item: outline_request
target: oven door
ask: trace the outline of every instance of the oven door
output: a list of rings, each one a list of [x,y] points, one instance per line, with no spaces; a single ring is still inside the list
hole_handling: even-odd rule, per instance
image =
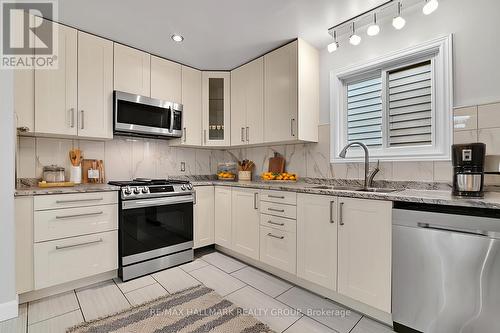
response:
[[[131,264],[186,250],[193,248],[193,203],[194,199],[193,194],[189,195],[137,200],[123,201],[120,218],[120,249],[121,267]]]

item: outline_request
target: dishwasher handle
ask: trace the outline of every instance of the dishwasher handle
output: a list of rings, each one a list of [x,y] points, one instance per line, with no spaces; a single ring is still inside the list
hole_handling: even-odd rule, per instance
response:
[[[485,237],[489,237],[489,232],[481,230],[474,230],[458,228],[446,227],[442,226],[434,225],[427,223],[418,222],[417,225],[419,228],[430,229],[434,230],[452,232],[480,236]]]

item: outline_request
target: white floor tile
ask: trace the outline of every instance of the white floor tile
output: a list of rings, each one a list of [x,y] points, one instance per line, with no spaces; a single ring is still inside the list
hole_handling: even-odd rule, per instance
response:
[[[304,316],[300,319],[283,333],[306,333],[304,332],[313,333],[335,333],[337,332],[320,323],[308,317]]]
[[[29,303],[28,310],[28,323],[29,325],[45,320],[65,314],[79,309],[79,305],[74,291],[68,292],[52,296],[35,301]]]
[[[76,292],[84,317],[86,321],[109,315],[130,307],[129,303],[123,294],[113,281],[109,281],[102,283],[93,285],[85,288],[79,289]]]
[[[178,267],[174,267],[151,275],[157,281],[170,293],[175,293],[191,287],[196,286],[201,283]]]
[[[247,311],[258,320],[268,325],[269,327],[277,332],[281,332],[298,320],[302,315],[297,311],[285,305],[271,297],[249,286],[245,287],[225,297],[231,302]]]
[[[239,279],[257,289],[272,297],[276,297],[292,287],[292,285],[282,280],[264,272],[252,267],[247,267],[230,274]]]
[[[178,266],[182,269],[187,272],[191,272],[192,271],[209,265],[207,262],[201,259],[195,259],[195,260],[189,263]]]
[[[156,283],[139,289],[134,290],[125,294],[125,296],[132,305],[138,305],[152,300],[168,294],[166,290],[160,285],[160,284]]]
[[[231,273],[242,268],[246,266],[246,265],[239,261],[223,254],[218,252],[212,252],[214,253],[207,254],[202,257],[203,260],[219,268],[227,273]]]
[[[200,269],[191,272],[190,274],[200,281],[206,286],[216,291],[219,295],[224,296],[229,294],[245,286],[246,284],[226,273],[215,267],[211,266],[207,266]]]
[[[8,320],[0,322],[0,333],[26,333],[27,328],[28,312],[27,308],[29,304],[25,303],[20,305],[19,304],[18,317]]]
[[[127,293],[134,290],[150,285],[154,284],[157,282],[150,276],[149,275],[142,277],[138,278],[125,282],[124,282],[119,278],[115,278],[114,280],[117,285],[123,293]]]
[[[80,310],[76,310],[60,316],[56,317],[43,321],[28,326],[28,333],[65,333],[67,329],[84,321]]]
[[[294,287],[277,298],[280,301],[298,310],[312,318],[341,333],[347,333],[353,328],[360,319],[361,315],[351,310],[345,309],[333,302],[319,296],[297,287]]]
[[[386,333],[395,332],[390,327],[370,319],[366,317],[363,317],[351,332],[354,333]]]

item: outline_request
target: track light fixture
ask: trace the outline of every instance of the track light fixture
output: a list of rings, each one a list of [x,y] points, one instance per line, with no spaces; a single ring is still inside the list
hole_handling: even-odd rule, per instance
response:
[[[393,18],[392,24],[395,29],[400,30],[405,27],[406,21],[402,16],[401,13],[402,9],[402,5],[401,2],[398,2],[397,9],[397,16]]]
[[[377,13],[374,13],[373,16],[373,23],[368,27],[367,31],[367,35],[370,36],[375,36],[379,34],[380,30],[380,28],[378,24],[377,23]]]
[[[336,31],[333,31],[333,36],[334,40],[333,42],[329,44],[327,48],[329,53],[331,53],[337,50],[339,45],[338,44],[337,40]]]
[[[356,23],[352,22],[351,29],[352,33],[349,39],[350,44],[357,46],[358,45],[361,43],[361,37],[355,33],[355,24]]]
[[[439,5],[438,0],[426,0],[426,4],[424,6],[422,10],[423,12],[423,14],[428,15],[432,13],[437,9]]]

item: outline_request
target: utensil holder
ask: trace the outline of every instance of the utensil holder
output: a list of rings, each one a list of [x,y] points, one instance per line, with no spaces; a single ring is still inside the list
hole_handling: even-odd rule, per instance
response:
[[[81,165],[77,165],[79,166],[71,166],[70,181],[76,184],[81,184],[82,180],[82,170]]]
[[[239,171],[238,174],[238,180],[241,181],[251,181],[252,177],[252,172],[250,171]]]

